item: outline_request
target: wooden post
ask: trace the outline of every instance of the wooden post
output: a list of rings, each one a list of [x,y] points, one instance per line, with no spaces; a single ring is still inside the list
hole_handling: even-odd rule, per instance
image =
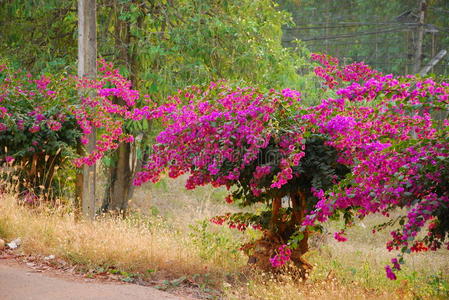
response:
[[[421,68],[423,52],[424,28],[425,13],[427,6],[426,0],[419,0],[419,18],[417,30],[417,36],[415,49],[415,53],[413,69],[413,73],[415,74],[419,72]]]
[[[419,73],[420,76],[424,76],[447,54],[447,50],[441,50],[437,55],[430,60],[430,61]]]
[[[97,54],[96,31],[96,0],[78,0],[78,77],[87,77],[92,79],[96,77],[96,64]],[[80,199],[82,204],[82,211],[84,218],[93,219],[95,215],[95,192],[96,170],[96,165],[92,166],[84,166],[82,171],[81,178],[78,178],[78,187],[77,195]],[[96,139],[96,134],[94,129],[88,138],[88,143],[85,150],[89,153],[95,149]],[[80,91],[80,97],[84,96],[90,91]]]

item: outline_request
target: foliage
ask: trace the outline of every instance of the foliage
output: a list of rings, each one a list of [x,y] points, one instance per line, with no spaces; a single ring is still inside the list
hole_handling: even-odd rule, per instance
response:
[[[130,142],[133,138],[123,132],[124,119],[132,115],[130,108],[140,96],[138,92],[130,89],[130,82],[123,78],[112,66],[102,62],[98,78],[93,80],[76,78],[67,74],[56,76],[42,76],[34,80],[31,74],[15,71],[6,65],[0,65],[0,160],[12,164],[20,165],[23,171],[20,176],[34,187],[41,187],[49,188],[56,169],[65,166],[72,161],[78,166],[85,164],[92,164],[102,157],[109,151],[117,148],[118,144],[124,141]],[[87,136],[91,133],[93,128],[97,128],[99,135],[94,150],[79,157],[78,149],[81,143],[87,143]],[[113,98],[118,98],[124,101],[124,105],[113,104]],[[85,92],[79,94],[81,90]]]
[[[175,2],[171,1],[149,3],[145,1],[118,1],[113,5],[99,5],[99,23],[101,27],[99,35],[103,43],[100,44],[100,54],[112,53],[111,61],[116,61],[131,77],[137,79],[133,83],[156,99],[165,97],[186,86],[206,84],[212,80],[226,79],[230,81],[245,82],[273,87],[283,87],[309,84],[297,75],[296,71],[300,66],[308,64],[306,56],[298,51],[285,49],[281,44],[282,31],[280,27],[290,21],[288,14],[277,9],[272,0],[245,1],[185,0]],[[117,30],[128,30],[126,34]]]
[[[40,152],[55,156],[58,151],[65,157],[73,156],[73,150],[80,135],[76,127],[75,118],[69,114],[69,106],[79,101],[73,84],[66,78],[54,76],[42,76],[37,79],[33,79],[31,74],[12,70],[3,64],[0,68],[0,83],[1,123],[2,133],[0,137],[2,152],[7,148],[8,153],[2,153],[2,159],[5,159],[5,154],[9,154],[18,159],[31,156],[35,153]]]
[[[143,1],[101,0],[97,2],[98,36],[98,54],[118,66],[120,72],[132,81],[134,86],[156,99],[163,99],[177,90],[193,84],[197,85],[224,78],[231,81],[244,82],[278,88],[293,87],[313,93],[314,82],[296,75],[299,68],[308,68],[307,51],[303,48],[296,50],[283,48],[281,44],[282,26],[291,22],[289,14],[279,9],[273,0],[242,1],[191,0],[173,1]],[[0,23],[3,29],[0,45],[0,54],[10,59],[13,65],[37,73],[54,73],[73,68],[77,52],[76,25],[76,0],[42,0],[30,1],[18,0],[0,2]]]
[[[189,236],[193,245],[197,246],[199,255],[204,261],[208,261],[218,265],[218,264],[222,263],[222,257],[228,257],[234,261],[242,261],[242,253],[238,250],[242,242],[231,235],[232,232],[222,230],[218,231],[211,231],[210,224],[206,219],[189,226],[192,231]]]
[[[67,70],[73,65],[77,52],[77,47],[76,28],[77,24],[76,9],[76,1],[68,0],[17,0],[13,1],[0,1],[0,25],[2,28],[2,38],[0,42],[0,56],[8,58],[15,68],[22,68],[33,73],[46,73],[47,75],[53,73],[59,73]]]

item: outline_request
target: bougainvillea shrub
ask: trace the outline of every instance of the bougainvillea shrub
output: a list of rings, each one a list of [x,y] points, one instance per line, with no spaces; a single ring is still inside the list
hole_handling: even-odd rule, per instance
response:
[[[20,178],[20,182],[27,186],[25,190],[23,186],[19,187],[28,201],[32,201],[35,193],[50,189],[54,179],[55,171],[63,165],[66,160],[75,156],[75,151],[80,135],[74,116],[70,112],[69,107],[77,98],[77,93],[72,83],[63,76],[42,76],[35,78],[30,74],[20,71],[15,71],[4,65],[0,67],[0,164],[20,166],[17,170]]]
[[[399,270],[405,253],[440,249],[443,245],[449,249],[448,236],[449,191],[448,176],[449,134],[447,117],[449,109],[449,84],[445,82],[436,82],[429,78],[417,78],[413,76],[397,77],[373,72],[372,77],[360,83],[352,83],[335,91],[339,98],[325,101],[319,106],[312,108],[313,114],[302,116],[317,124],[322,132],[331,136],[329,144],[341,152],[339,161],[351,167],[352,172],[347,178],[325,194],[318,195],[321,199],[302,224],[307,225],[324,221],[329,217],[344,211],[361,217],[373,213],[382,213],[388,216],[390,211],[397,208],[406,208],[406,213],[398,218],[389,221],[387,225],[395,225],[399,228],[391,232],[391,239],[387,244],[388,250],[400,250],[399,259],[392,259],[392,266],[386,266],[387,276],[392,279],[396,278],[393,270]],[[380,224],[378,228],[382,228],[386,224]],[[423,230],[428,233],[419,235]],[[344,238],[341,232],[338,236]]]
[[[229,217],[230,222],[241,229],[250,224],[265,230],[265,236],[258,245],[265,244],[265,250],[260,253],[253,254],[260,264],[269,264],[269,258],[273,256],[275,249],[287,243],[301,221],[307,205],[312,209],[314,197],[311,193],[312,189],[325,189],[342,178],[347,171],[345,167],[336,162],[337,156],[335,149],[326,145],[326,136],[322,134],[306,132],[302,123],[298,118],[298,114],[305,109],[301,103],[301,96],[299,92],[286,89],[280,92],[273,90],[266,92],[250,87],[242,88],[229,86],[222,82],[212,84],[205,89],[193,88],[180,92],[169,99],[168,104],[162,106],[154,112],[152,117],[161,117],[166,128],[157,137],[154,153],[135,180],[137,185],[149,180],[156,182],[167,170],[170,177],[176,177],[186,173],[190,174],[185,187],[189,189],[210,183],[214,186],[225,186],[232,190],[226,201],[247,205],[259,202],[266,203],[266,209],[257,215],[245,214],[218,217],[213,220],[218,223]],[[292,208],[281,208],[281,199],[285,196],[291,197]],[[295,253],[299,264],[300,256],[307,250],[305,245]],[[255,246],[247,245],[248,250],[255,250]]]
[[[317,76],[322,77],[326,86],[334,90],[336,96],[312,107],[302,107],[299,92],[292,90],[262,92],[254,87],[234,88],[222,83],[214,83],[203,89],[194,87],[180,92],[153,112],[151,118],[161,118],[166,128],[157,137],[154,152],[142,173],[135,180],[136,185],[149,180],[156,182],[166,171],[171,178],[188,172],[187,188],[208,184],[228,187],[231,192],[225,201],[247,205],[257,202],[265,203],[268,209],[258,214],[242,214],[219,216],[212,220],[217,223],[227,223],[242,230],[250,226],[264,230],[264,238],[256,243],[247,247],[249,252],[266,247],[263,254],[255,255],[256,259],[268,255],[274,267],[282,265],[289,257],[302,266],[307,264],[299,258],[307,249],[308,231],[320,229],[319,223],[343,213],[349,225],[354,216],[362,217],[373,212],[386,214],[397,207],[406,208],[407,214],[396,220],[398,228],[386,246],[390,249],[400,249],[402,254],[412,251],[434,250],[443,245],[447,236],[447,221],[448,193],[447,188],[448,122],[440,117],[448,111],[448,84],[412,76],[400,77],[382,74],[359,62],[339,68],[338,61],[327,56],[316,54],[312,58],[323,65],[316,69]],[[403,260],[402,255],[385,270],[391,279]],[[427,226],[429,230],[425,238],[418,238],[418,232]],[[343,230],[334,234],[338,241],[346,240]],[[290,205],[281,206],[281,197],[289,196]]]
[[[132,141],[132,137],[124,133],[123,126],[126,119],[131,117],[131,108],[140,96],[138,92],[131,89],[131,84],[108,64],[100,61],[97,79],[80,79],[66,74],[58,75],[46,75],[35,78],[30,74],[13,70],[4,65],[0,66],[0,162],[19,167],[21,181],[27,186],[20,188],[26,195],[49,190],[53,181],[54,174],[57,169],[74,164],[78,167],[84,164],[93,164],[111,150],[115,149],[119,143]],[[85,144],[93,128],[99,131],[95,149],[92,153],[77,153],[80,145]],[[114,104],[114,98],[122,99],[123,105]]]
[[[37,152],[46,152],[54,155],[58,150],[64,152],[74,146],[79,135],[74,129],[76,125],[74,118],[69,113],[67,104],[73,103],[73,98],[76,98],[76,90],[65,88],[69,84],[58,78],[43,76],[37,79],[33,79],[30,74],[12,71],[4,66],[0,66],[0,101],[1,121],[0,125],[2,152],[6,146],[9,153],[14,159],[33,155]],[[7,158],[2,155],[1,160]]]

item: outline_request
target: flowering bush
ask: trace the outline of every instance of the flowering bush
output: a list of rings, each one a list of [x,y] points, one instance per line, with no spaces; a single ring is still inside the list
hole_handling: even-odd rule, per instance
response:
[[[421,79],[413,76],[399,77],[372,72],[372,77],[361,83],[352,83],[335,91],[339,98],[326,100],[320,105],[311,109],[311,113],[302,117],[318,126],[321,133],[331,136],[328,144],[340,152],[339,162],[350,167],[352,171],[348,177],[325,194],[321,192],[318,196],[320,200],[302,224],[307,225],[325,221],[328,217],[337,215],[342,211],[362,217],[368,214],[380,212],[388,216],[388,212],[398,207],[407,208],[407,213],[395,220],[391,220],[387,225],[397,225],[398,229],[390,233],[392,238],[386,245],[389,250],[400,249],[399,263],[403,263],[402,254],[414,251],[435,250],[441,247],[448,236],[449,227],[446,220],[449,212],[448,157],[449,146],[447,121],[449,84],[445,82],[438,83],[430,79]],[[395,279],[393,270],[400,269],[397,259],[393,259],[393,268],[386,268],[388,278]],[[419,238],[418,233],[428,225],[428,234]]]
[[[243,230],[249,222],[255,227],[264,229],[266,234],[264,240],[281,246],[287,242],[300,224],[307,205],[312,209],[315,197],[311,194],[311,189],[326,189],[343,177],[348,170],[336,162],[337,152],[332,148],[325,145],[326,136],[318,133],[306,133],[298,114],[305,109],[301,103],[300,93],[288,89],[278,92],[272,90],[265,93],[255,88],[245,88],[231,87],[221,82],[212,84],[203,90],[195,87],[182,91],[169,99],[168,103],[150,112],[149,118],[161,118],[166,128],[157,137],[153,153],[144,167],[145,171],[138,174],[135,180],[137,185],[149,180],[156,182],[167,169],[169,177],[176,177],[186,173],[190,174],[186,184],[189,189],[209,183],[216,186],[234,187],[227,201],[247,205],[258,202],[267,203],[267,209],[259,214],[237,214],[213,219],[218,223],[227,220],[231,225]],[[268,262],[276,247],[269,246],[264,254],[252,255],[262,264]],[[280,207],[281,199],[284,195],[291,197],[293,206],[289,209]],[[302,265],[300,255],[307,251],[303,245],[293,256]],[[257,247],[246,246],[249,252]]]
[[[398,207],[406,207],[408,213],[397,220],[398,229],[392,233],[392,240],[386,245],[390,249],[401,249],[402,253],[439,248],[447,237],[448,193],[448,121],[431,118],[434,113],[445,114],[448,108],[448,84],[412,76],[400,77],[382,74],[361,63],[356,63],[340,68],[337,60],[318,54],[312,57],[324,65],[316,69],[316,74],[324,79],[327,86],[335,91],[335,97],[323,100],[321,104],[311,107],[302,107],[299,92],[291,90],[262,92],[255,88],[233,88],[221,83],[213,83],[203,90],[195,87],[180,92],[171,98],[169,102],[153,111],[148,117],[162,119],[166,127],[157,137],[154,152],[142,173],[138,174],[135,183],[140,184],[149,180],[156,182],[166,170],[171,178],[188,172],[187,189],[210,183],[215,186],[223,185],[233,189],[225,201],[247,205],[257,202],[264,202],[271,208],[257,215],[249,214],[228,215],[214,218],[215,223],[227,222],[244,230],[249,224],[265,229],[265,235],[258,245],[249,248],[253,251],[264,243],[272,262],[285,262],[286,254],[279,258],[275,252],[279,245],[289,243],[292,250],[291,260],[307,250],[307,234],[311,230],[320,228],[320,223],[343,212],[348,225],[354,216],[362,217],[372,213],[386,213]],[[423,238],[418,238],[418,232],[430,222],[429,233]],[[285,196],[290,196],[291,205],[282,208],[280,199]],[[393,269],[398,270],[403,260],[401,255],[398,261],[393,262]],[[346,241],[343,230],[334,235],[340,241]],[[392,278],[393,270],[388,266],[387,275]]]
[[[65,88],[71,84],[66,80],[59,79],[43,76],[37,79],[32,79],[31,75],[20,72],[13,72],[5,66],[0,66],[0,128],[1,134],[0,139],[3,150],[6,146],[8,153],[15,158],[20,158],[30,156],[40,152],[54,155],[58,151],[64,153],[74,146],[79,135],[76,130],[75,119],[68,114],[68,104],[73,102],[76,97],[76,91]],[[3,154],[0,159],[6,159]]]
[[[12,70],[5,65],[0,66],[0,162],[14,163],[21,166],[21,177],[28,183],[27,191],[48,189],[51,185],[55,170],[72,160],[78,167],[84,164],[92,165],[110,150],[114,149],[123,141],[130,142],[134,139],[123,132],[124,121],[133,116],[131,108],[140,97],[139,93],[131,88],[130,83],[108,64],[101,62],[99,66],[99,74],[95,80],[79,79],[73,76],[54,76],[48,75],[33,79],[32,75]],[[98,139],[94,151],[83,156],[77,155],[77,150],[80,143],[86,144],[88,134],[92,133],[92,128],[96,128],[98,132]],[[80,100],[79,90],[85,91]],[[117,99],[123,102],[117,105]]]
[[[21,183],[27,185],[27,190],[20,189],[26,194],[26,198],[31,201],[34,196],[29,193],[42,192],[53,184],[54,173],[64,162],[68,158],[74,157],[76,147],[80,134],[74,116],[69,113],[69,105],[77,99],[76,90],[69,88],[72,86],[70,81],[62,77],[52,76],[42,76],[36,79],[29,74],[19,71],[14,71],[3,64],[0,68],[0,163],[14,164],[20,166],[19,171],[22,178]]]

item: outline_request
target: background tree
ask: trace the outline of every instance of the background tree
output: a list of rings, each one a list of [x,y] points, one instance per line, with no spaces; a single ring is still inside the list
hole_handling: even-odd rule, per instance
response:
[[[283,42],[285,46],[295,46],[294,39],[301,39],[312,52],[324,52],[339,58],[342,62],[363,61],[377,69],[387,73],[404,74],[412,73],[415,58],[419,25],[419,13],[420,1],[414,0],[382,1],[350,0],[303,1],[289,0],[279,0],[281,7],[292,13],[295,25],[284,29],[284,35]],[[425,13],[423,51],[423,62],[426,63],[441,50],[449,48],[449,2],[442,0],[427,1],[427,8]],[[437,74],[447,75],[449,58],[447,56],[431,71]]]
[[[33,73],[53,73],[68,69],[75,70],[75,64],[77,53],[77,36],[76,32],[77,24],[77,2],[73,0],[39,0],[35,1],[17,0],[12,1],[0,1],[0,54],[3,58],[7,58],[14,67],[23,68]]]

